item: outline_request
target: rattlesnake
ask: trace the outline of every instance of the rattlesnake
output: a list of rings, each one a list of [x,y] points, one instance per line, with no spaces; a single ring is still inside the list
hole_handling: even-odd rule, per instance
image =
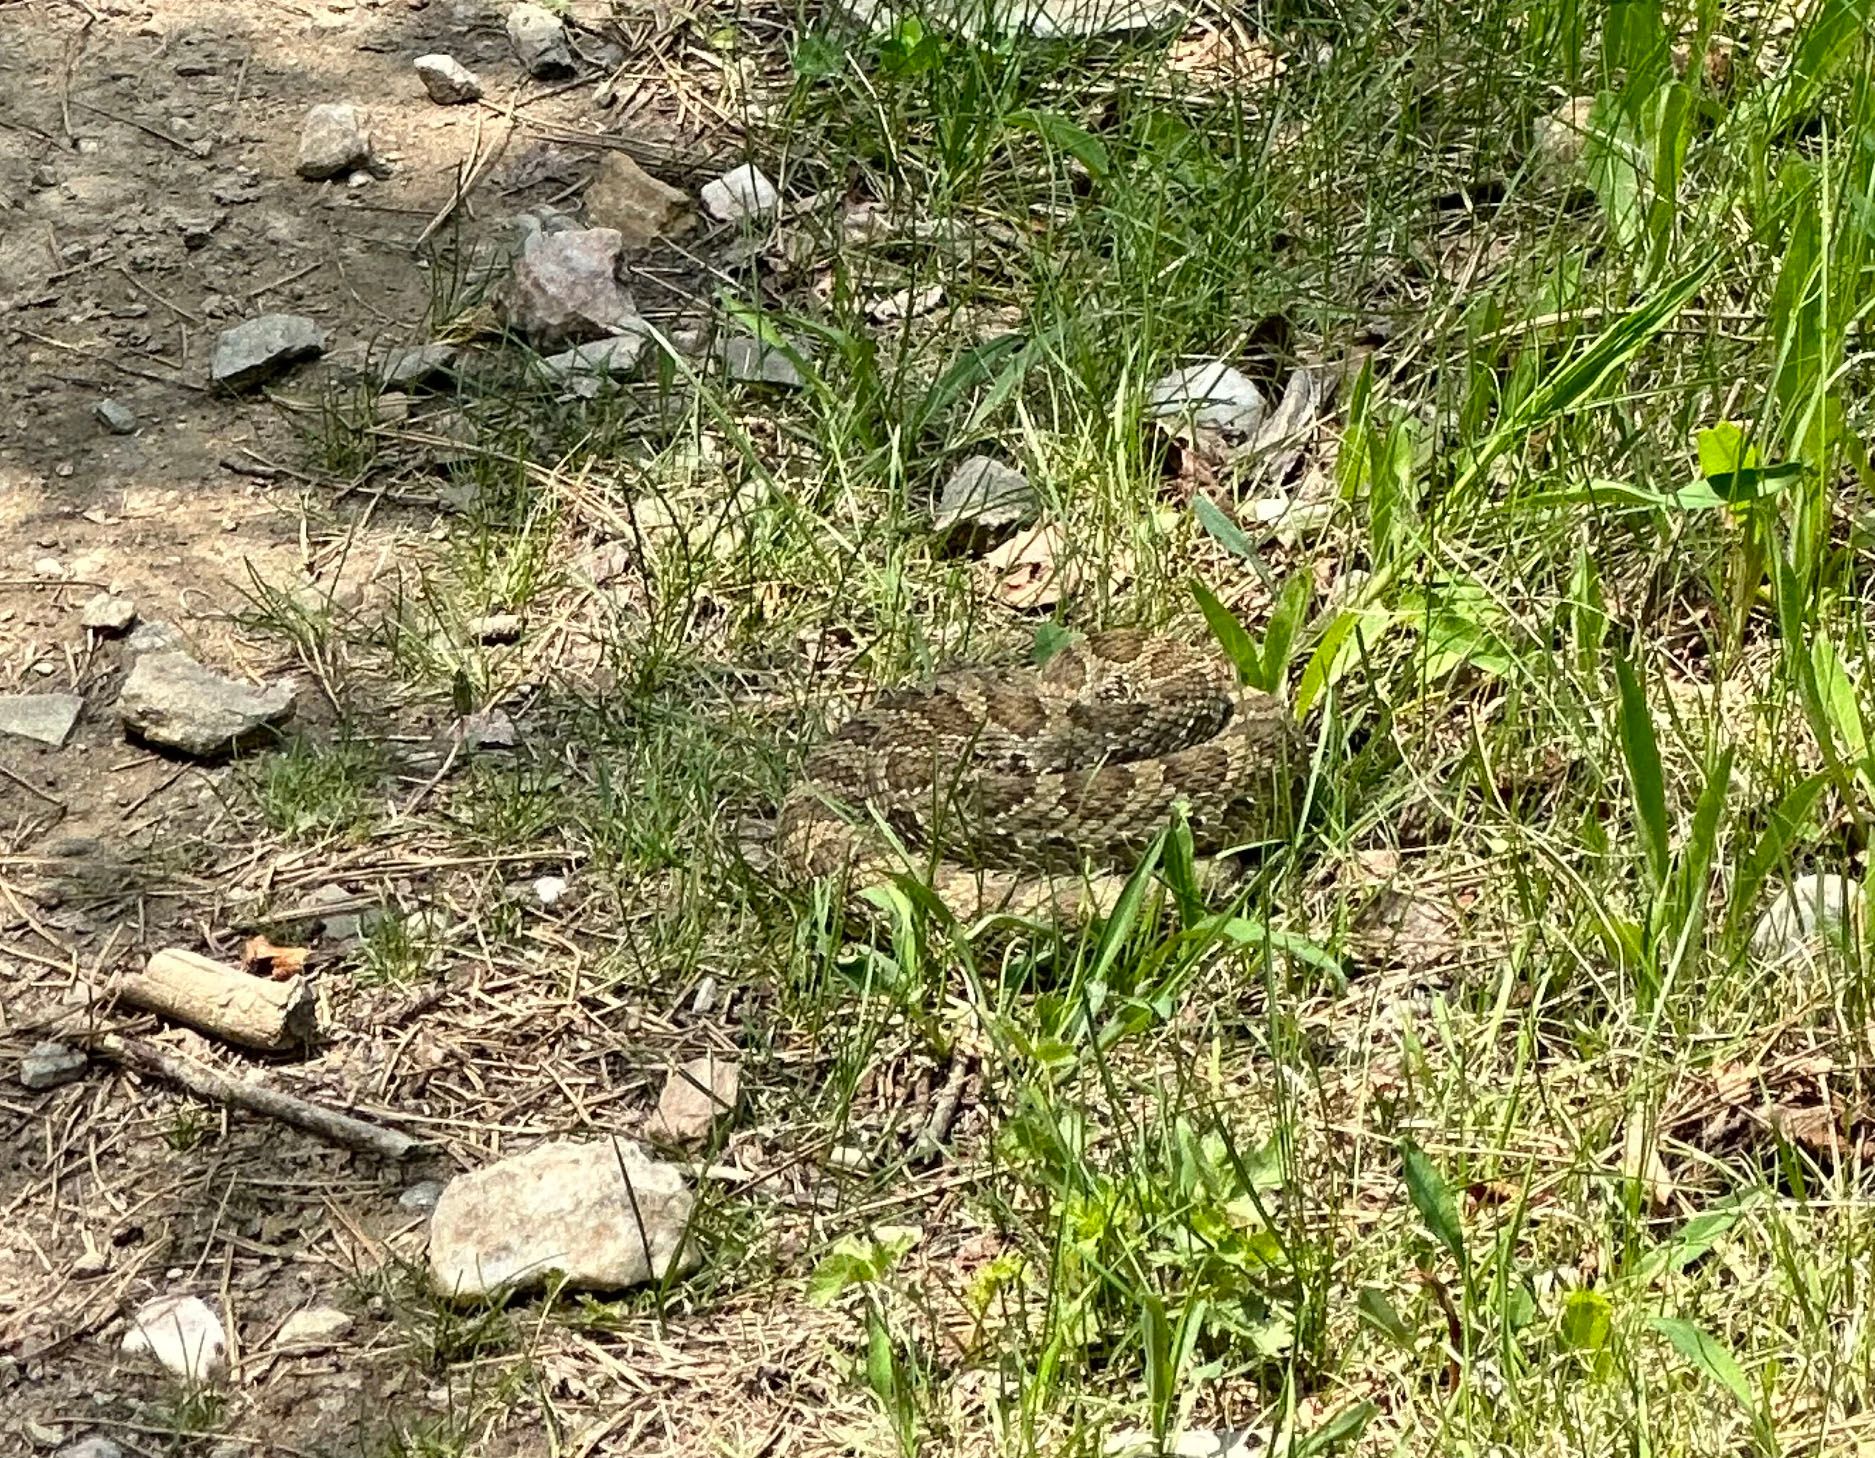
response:
[[[1134,861],[1181,803],[1198,853],[1216,851],[1277,829],[1297,761],[1293,721],[1275,697],[1241,687],[1227,663],[1168,636],[1112,629],[1058,650],[1040,669],[963,669],[879,697],[809,755],[802,777],[783,799],[776,828],[780,865],[795,880],[844,875],[856,890],[909,870],[924,880],[960,921],[991,914],[1080,916],[1106,909]]]

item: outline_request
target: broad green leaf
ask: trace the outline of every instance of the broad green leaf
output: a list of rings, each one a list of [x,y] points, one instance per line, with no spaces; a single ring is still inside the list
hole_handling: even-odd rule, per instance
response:
[[[1025,108],[1005,116],[1005,125],[1013,129],[1028,131],[1042,138],[1048,145],[1073,157],[1095,178],[1104,179],[1110,174],[1111,164],[1107,149],[1101,140],[1060,113],[1048,110]]]
[[[1665,882],[1669,861],[1669,825],[1663,773],[1650,712],[1643,690],[1627,660],[1617,657],[1615,665],[1620,694],[1619,731],[1635,812],[1636,827],[1653,884],[1657,887]]]
[[[1855,687],[1831,642],[1825,638],[1817,638],[1811,645],[1811,663],[1818,699],[1826,717],[1835,747],[1845,761],[1858,766],[1864,762],[1868,753],[1868,742],[1858,703]]]
[[[1379,1412],[1372,1402],[1362,1401],[1347,1407],[1327,1420],[1313,1432],[1295,1441],[1288,1451],[1290,1458],[1316,1458],[1358,1438]]]
[[[1589,1289],[1574,1289],[1564,1296],[1559,1324],[1559,1333],[1564,1344],[1571,1350],[1598,1354],[1607,1348],[1612,1335],[1612,1307],[1608,1298],[1601,1292]]]
[[[1309,607],[1313,586],[1310,572],[1305,567],[1293,573],[1284,585],[1273,608],[1265,631],[1261,658],[1262,682],[1257,686],[1269,692],[1280,694],[1285,682],[1294,643],[1302,628]]]
[[[1209,535],[1232,554],[1245,559],[1255,559],[1257,555],[1255,549],[1243,532],[1208,496],[1201,492],[1195,494],[1192,503],[1195,517]]]
[[[1714,426],[1701,429],[1696,438],[1701,477],[1731,476],[1761,466],[1759,455],[1742,427],[1730,421],[1724,421]]]
[[[1219,601],[1200,581],[1192,579],[1191,590],[1214,636],[1244,682],[1258,685],[1263,676],[1261,656],[1254,640],[1232,612]]]
[[[1815,829],[1810,817],[1816,801],[1829,782],[1828,772],[1817,772],[1794,786],[1770,813],[1765,827],[1752,850],[1739,867],[1729,897],[1729,920],[1736,926],[1755,917],[1758,897],[1765,880],[1786,861],[1794,844],[1807,833]]]
[[[1419,1146],[1408,1138],[1400,1143],[1403,1176],[1409,1197],[1426,1228],[1456,1259],[1462,1269],[1467,1268],[1468,1259],[1456,1202],[1446,1181]]]
[[[1391,609],[1375,605],[1344,609],[1321,636],[1300,680],[1296,696],[1297,715],[1306,715],[1326,692],[1346,671],[1353,654],[1358,651],[1372,651],[1399,619]]]
[[[1756,1412],[1753,1395],[1744,1374],[1733,1355],[1711,1335],[1692,1323],[1681,1319],[1655,1315],[1649,1318],[1649,1325],[1666,1338],[1679,1353],[1733,1396],[1748,1413]]]
[[[1402,1350],[1409,1353],[1416,1349],[1416,1338],[1385,1291],[1373,1286],[1363,1286],[1357,1295],[1356,1310],[1360,1316]]]

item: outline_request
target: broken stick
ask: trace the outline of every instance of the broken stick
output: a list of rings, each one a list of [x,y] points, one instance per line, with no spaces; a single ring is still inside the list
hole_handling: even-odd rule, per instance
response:
[[[122,973],[110,987],[123,1001],[240,1045],[265,1051],[286,1051],[314,1042],[318,1035],[316,994],[305,978],[297,976],[278,982],[258,977],[192,952],[171,948],[152,953],[142,974]]]
[[[144,1041],[103,1033],[89,1043],[93,1054],[121,1067],[168,1081],[205,1100],[228,1105],[271,1118],[346,1148],[399,1161],[427,1150],[422,1141],[259,1084],[238,1079]]]

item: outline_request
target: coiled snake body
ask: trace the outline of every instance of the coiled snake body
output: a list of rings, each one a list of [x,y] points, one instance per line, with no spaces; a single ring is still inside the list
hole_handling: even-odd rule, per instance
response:
[[[1118,874],[1145,849],[1179,803],[1201,855],[1272,831],[1294,783],[1295,737],[1292,719],[1273,696],[1240,687],[1230,665],[1169,636],[1114,629],[1060,649],[1039,669],[961,670],[879,697],[809,755],[803,776],[783,800],[776,831],[780,864],[796,880],[844,874],[854,889],[909,871],[923,878],[960,921],[991,914],[1080,916],[1104,909],[1124,879]]]

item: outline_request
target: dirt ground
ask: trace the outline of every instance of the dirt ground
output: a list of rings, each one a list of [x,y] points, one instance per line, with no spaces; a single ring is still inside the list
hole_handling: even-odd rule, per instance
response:
[[[376,1172],[313,1141],[245,1120],[201,1156],[202,1111],[150,1084],[95,1076],[45,1095],[22,1092],[10,1072],[88,974],[122,965],[171,938],[232,950],[230,901],[324,884],[332,868],[281,862],[243,841],[224,767],[198,765],[127,744],[112,709],[128,650],[80,626],[82,606],[104,588],[134,599],[143,622],[169,622],[206,661],[254,679],[294,676],[304,716],[331,712],[280,638],[244,630],[238,617],[258,580],[290,593],[392,592],[408,561],[401,547],[436,530],[434,506],[319,502],[318,521],[344,520],[344,531],[308,531],[308,500],[333,490],[294,468],[321,403],[389,349],[422,339],[437,286],[413,246],[477,165],[500,152],[447,224],[462,252],[505,247],[517,209],[566,196],[596,154],[565,135],[602,133],[651,152],[726,136],[719,115],[683,112],[661,85],[665,20],[647,13],[633,34],[585,15],[578,76],[557,86],[527,80],[510,53],[500,9],[468,0],[6,3],[0,22],[0,690],[80,693],[87,707],[63,748],[0,739],[0,1045],[9,1069],[0,1127],[0,1451],[49,1450],[96,1431],[130,1452],[375,1453],[394,1412],[462,1427],[480,1409],[460,1380],[423,1381],[387,1275],[422,1250],[423,1211],[398,1196],[456,1165]],[[126,1310],[176,1284],[218,1293],[233,1340],[233,1397],[183,1393],[117,1353]],[[301,1087],[372,1104],[476,1053],[414,1036],[409,998],[386,992],[354,1026],[363,1036],[297,1071]],[[330,333],[326,360],[280,383],[280,400],[215,395],[206,386],[217,331],[272,311],[306,314]],[[368,108],[380,173],[313,183],[295,175],[295,144],[308,106],[343,99]],[[336,1302],[359,1317],[345,1355],[279,1357],[267,1345],[287,1312]],[[565,1035],[582,1014],[489,962],[466,997],[506,997],[520,1023]],[[483,76],[485,102],[444,108],[428,100],[410,61],[441,50]],[[547,1451],[537,1403],[503,1391],[514,1434],[489,1450]],[[527,1132],[545,1074],[514,1067],[509,1126]],[[94,413],[108,399],[135,413],[135,433],[113,434]],[[661,1378],[627,1383],[663,1411]]]

